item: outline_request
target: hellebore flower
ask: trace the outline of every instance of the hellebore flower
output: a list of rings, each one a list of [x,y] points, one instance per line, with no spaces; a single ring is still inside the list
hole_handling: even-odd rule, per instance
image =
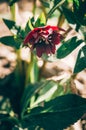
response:
[[[49,25],[47,26],[36,28],[30,32],[28,34],[25,38],[24,41],[24,45],[27,45],[25,46],[29,45],[31,46],[31,50],[32,50],[36,48],[36,52],[38,57],[41,57],[43,53],[46,53],[47,55],[50,54],[55,54],[56,49],[56,45],[60,43],[60,41],[63,37],[62,36],[58,31],[63,31],[65,30],[58,28],[60,27],[55,26],[51,26]]]

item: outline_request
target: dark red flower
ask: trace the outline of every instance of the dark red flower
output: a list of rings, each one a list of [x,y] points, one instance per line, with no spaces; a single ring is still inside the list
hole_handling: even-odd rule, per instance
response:
[[[37,56],[40,57],[41,57],[43,53],[50,54],[55,54],[56,49],[56,45],[60,43],[60,41],[63,37],[62,36],[58,31],[63,31],[65,30],[58,28],[60,27],[54,26],[48,26],[50,25],[47,26],[36,28],[30,32],[28,34],[24,40],[24,45],[29,45],[27,44],[31,45],[31,50],[35,49],[36,47]]]

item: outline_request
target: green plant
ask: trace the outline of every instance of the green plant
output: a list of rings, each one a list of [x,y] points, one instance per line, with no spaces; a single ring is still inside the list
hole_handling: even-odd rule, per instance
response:
[[[0,102],[0,118],[1,124],[0,129],[3,130],[14,130],[18,129],[18,130],[27,128],[27,130],[43,129],[46,130],[61,130],[69,126],[74,123],[79,119],[83,116],[82,115],[86,112],[86,99],[83,98],[75,94],[73,94],[69,86],[72,79],[75,75],[81,71],[86,68],[86,44],[82,47],[80,47],[75,65],[72,76],[67,80],[67,90],[65,93],[63,86],[65,84],[61,84],[61,82],[57,82],[50,80],[46,80],[45,78],[43,81],[41,76],[40,78],[40,69],[38,66],[38,60],[37,55],[42,58],[47,60],[50,56],[51,52],[53,53],[53,49],[51,49],[51,50],[47,52],[47,51],[41,49],[42,53],[40,54],[36,54],[35,45],[34,45],[32,50],[30,53],[30,61],[29,63],[21,60],[20,57],[20,52],[21,48],[25,46],[31,48],[30,44],[24,44],[25,38],[29,32],[33,31],[35,27],[38,31],[40,27],[45,27],[47,24],[48,19],[53,17],[54,14],[56,18],[57,16],[57,12],[59,12],[59,21],[57,26],[59,26],[59,30],[63,30],[63,34],[59,35],[62,36],[61,41],[61,46],[55,51],[54,49],[55,57],[55,58],[60,59],[65,57],[68,55],[84,42],[85,44],[86,42],[86,37],[85,39],[86,34],[81,30],[82,26],[86,26],[86,8],[85,10],[86,1],[78,0],[70,0],[72,1],[66,0],[50,0],[46,1],[44,0],[40,0],[42,4],[44,12],[40,15],[36,21],[35,22],[34,17],[28,20],[28,21],[25,28],[23,29],[19,26],[17,26],[15,21],[8,20],[4,19],[3,20],[7,27],[11,30],[16,30],[16,35],[3,37],[0,38],[0,42],[1,42],[6,45],[15,48],[16,53],[18,57],[16,70],[11,74],[10,80],[8,84],[2,85],[0,87],[0,93],[3,97]],[[76,36],[69,38],[71,39],[65,40],[65,39],[71,29],[72,29],[71,24],[76,25],[75,29],[79,34],[79,31],[82,31],[83,36],[83,40],[81,37],[79,40],[77,36]],[[61,29],[65,19],[67,20],[69,25],[69,29],[65,30]],[[70,2],[73,6],[73,8],[69,7]],[[13,2],[9,5],[13,5],[15,1],[10,1]],[[45,39],[47,38],[43,39],[41,40],[47,40]],[[83,52],[83,56],[81,55]],[[51,3],[52,7],[50,5]],[[66,6],[67,8],[64,7]],[[58,35],[60,34],[59,32]],[[43,55],[41,54],[44,53]]]

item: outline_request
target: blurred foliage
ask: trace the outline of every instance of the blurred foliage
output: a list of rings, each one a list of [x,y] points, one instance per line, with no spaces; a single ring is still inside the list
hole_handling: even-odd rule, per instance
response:
[[[22,29],[22,27],[16,25],[16,21],[14,21],[3,19],[3,21],[6,25],[12,32],[14,36],[8,36],[2,37],[0,38],[0,42],[8,46],[10,46],[14,48],[18,58],[17,59],[17,65],[15,71],[9,76],[9,80],[3,83],[0,82],[0,130],[22,130],[27,127],[27,130],[38,130],[42,128],[45,130],[61,130],[73,124],[79,119],[83,116],[82,115],[86,112],[86,99],[80,97],[80,96],[73,94],[72,90],[71,89],[71,85],[68,78],[66,81],[67,90],[65,91],[64,89],[65,83],[61,84],[60,82],[61,80],[58,82],[52,80],[48,80],[44,79],[43,78],[40,74],[41,69],[38,65],[38,59],[36,56],[35,51],[32,53],[30,53],[30,61],[28,62],[21,60],[20,55],[20,51],[23,46],[24,39],[27,34],[32,30],[37,27],[47,26],[47,21],[53,17],[57,17],[59,19],[57,23],[57,25],[61,28],[64,23],[65,19],[66,20],[69,28],[68,27],[69,30],[73,28],[77,33],[81,32],[83,36],[83,38],[79,38],[76,36],[70,38],[65,40],[65,39],[68,34],[68,30],[65,30],[63,35],[64,39],[61,41],[61,45],[57,50],[56,58],[59,59],[63,58],[70,54],[78,47],[79,47],[79,50],[76,62],[74,69],[74,73],[78,73],[84,69],[86,68],[86,45],[85,45],[81,47],[80,45],[85,44],[86,43],[86,39],[84,34],[82,30],[81,29],[82,26],[86,27],[86,1],[84,0],[47,0],[49,1],[44,0],[40,0],[41,4],[43,8],[42,12],[39,17],[35,20],[35,16],[28,20],[26,24],[25,28]],[[10,0],[10,6],[14,5],[17,0]],[[59,13],[59,18],[57,15],[58,11]],[[74,75],[70,78],[71,80]],[[14,12],[12,11],[14,15],[15,9]],[[46,55],[45,58],[47,60]],[[36,0],[34,3],[35,4]]]

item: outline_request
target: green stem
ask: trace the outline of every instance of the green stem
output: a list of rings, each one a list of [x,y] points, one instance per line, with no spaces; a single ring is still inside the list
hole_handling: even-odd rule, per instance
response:
[[[16,50],[17,58],[17,65],[15,73],[16,75],[17,84],[20,85],[21,81],[22,68],[20,56],[20,50]]]
[[[29,83],[35,83],[36,82],[38,78],[37,79],[38,75],[38,71],[37,60],[33,53],[31,53],[31,60],[28,66],[26,77],[26,85]]]
[[[33,3],[34,4],[33,9],[33,15],[35,15],[36,5],[36,0],[34,0]]]
[[[47,13],[45,8],[42,3],[42,9],[44,13],[45,17],[47,17]]]
[[[30,76],[29,74],[30,78],[29,76],[30,80],[30,83],[34,83],[35,82],[34,77],[35,79],[34,74],[34,56],[32,52],[31,55],[31,62],[29,68],[29,72]]]
[[[62,13],[59,18],[58,25],[56,26],[61,27],[65,20],[65,17]]]
[[[52,8],[47,15],[47,20],[53,12],[66,1],[64,0],[62,0],[62,1],[57,4],[57,5],[52,7]]]
[[[15,5],[14,3],[11,7],[12,20],[15,21],[16,21],[15,9]]]

